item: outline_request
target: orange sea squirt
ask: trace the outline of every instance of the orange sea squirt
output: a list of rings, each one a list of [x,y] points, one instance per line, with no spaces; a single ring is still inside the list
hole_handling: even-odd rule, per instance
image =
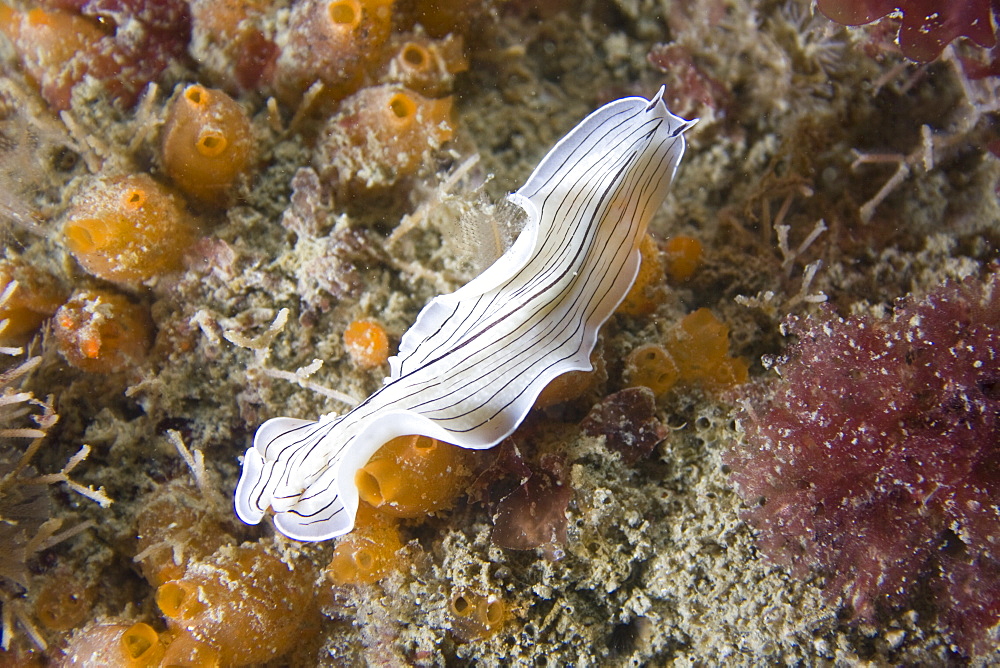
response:
[[[163,583],[156,591],[156,601],[170,628],[177,636],[168,649],[185,636],[217,650],[220,665],[243,665],[268,661],[285,653],[301,637],[300,628],[315,611],[312,572],[301,560],[293,567],[259,543],[245,543],[239,546],[224,546],[207,558],[190,563],[182,578]]]
[[[398,564],[397,552],[403,547],[395,520],[374,509],[363,501],[359,506],[354,530],[339,539],[331,560],[324,571],[335,585],[374,583],[389,574]]]
[[[293,103],[315,82],[323,83],[325,94],[333,99],[340,99],[357,90],[371,66],[382,61],[384,48],[391,30],[394,0],[300,0],[293,4],[288,21],[287,33],[278,36],[282,49],[276,64],[275,83],[279,96],[287,103]]]
[[[18,344],[35,332],[44,320],[56,312],[67,296],[67,291],[54,276],[40,270],[20,258],[0,259],[0,320],[6,320],[7,324],[0,331],[0,345]]]
[[[646,315],[654,311],[657,304],[663,300],[663,286],[664,270],[659,248],[652,236],[646,234],[640,243],[641,263],[635,281],[616,311],[618,313],[635,316],[640,315]]]
[[[23,12],[0,3],[0,34],[6,35],[14,45],[26,74],[39,87],[42,97],[57,110],[69,110],[73,87],[89,73],[104,78],[114,65],[111,55],[105,52],[107,33],[96,23],[87,18],[68,12],[36,8]]]
[[[701,264],[703,251],[702,243],[696,238],[680,235],[669,239],[664,246],[667,262],[667,273],[674,282],[683,282],[690,278]]]
[[[389,354],[389,344],[388,337],[384,329],[378,322],[368,319],[363,319],[352,322],[345,331],[343,336],[344,344],[349,356],[356,366],[362,369],[372,369],[383,365],[387,362]]]
[[[195,84],[187,87],[170,104],[163,135],[162,150],[164,169],[175,185],[186,194],[201,202],[219,205],[226,203],[232,187],[239,176],[247,172],[254,160],[254,137],[252,125],[244,109],[225,92]]]
[[[434,150],[452,138],[454,130],[451,121],[452,98],[430,99],[398,85],[383,85],[363,89],[343,102],[340,111],[329,121],[318,144],[315,159],[318,168],[326,174],[335,174],[341,183],[369,189],[390,186],[403,177],[415,173]]]
[[[87,625],[75,633],[64,650],[65,660],[61,665],[76,666],[101,666],[105,668],[150,668],[161,665],[161,660],[164,656],[164,647],[158,634],[152,627],[143,622],[129,624],[125,622],[100,622]]]
[[[145,173],[128,176],[99,180],[75,200],[63,229],[64,238],[69,251],[85,270],[98,277],[120,284],[132,285],[181,267],[182,255],[195,239],[195,229],[180,198]]]
[[[701,308],[685,316],[662,345],[654,343],[639,346],[631,352],[626,361],[626,374],[629,386],[647,386],[659,396],[678,384],[700,384],[711,390],[725,390],[748,381],[748,363],[743,359],[729,356],[729,328],[723,323],[707,308]]]
[[[440,40],[430,39],[421,33],[417,33],[394,45],[395,51],[380,79],[385,83],[395,83],[428,97],[437,97],[448,93],[452,88],[456,74],[468,69],[468,62],[463,51],[463,41],[460,36],[450,35]]]
[[[82,290],[74,294],[55,314],[53,331],[59,351],[71,365],[84,371],[99,373],[113,373],[138,364],[144,359],[152,340],[153,325],[146,307],[133,302],[123,295],[106,290]]]
[[[466,589],[461,589],[453,593],[449,601],[449,614],[452,620],[453,629],[460,639],[467,641],[489,637],[494,634],[502,628],[507,617],[507,606],[502,598],[494,594],[485,595]]]
[[[361,499],[387,515],[406,518],[416,517],[451,507],[459,495],[463,493],[471,477],[466,450],[425,436],[412,435],[395,438],[380,448],[363,468],[358,470],[355,479]]]

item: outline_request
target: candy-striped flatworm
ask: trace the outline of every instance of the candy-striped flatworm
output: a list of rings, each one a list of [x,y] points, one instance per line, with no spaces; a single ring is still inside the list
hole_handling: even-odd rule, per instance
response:
[[[359,501],[354,475],[383,444],[400,435],[419,434],[471,449],[491,448],[513,432],[528,413],[541,390],[556,377],[568,371],[591,369],[589,360],[600,326],[608,319],[633,284],[640,261],[638,246],[654,213],[662,203],[685,149],[684,131],[693,125],[665,108],[662,89],[650,100],[635,96],[611,102],[589,115],[546,155],[521,189],[507,197],[526,212],[527,220],[513,246],[488,269],[457,291],[431,300],[402,339],[398,355],[390,360],[391,374],[380,389],[345,415],[324,414],[317,422],[275,417],[261,425],[243,461],[243,472],[236,491],[236,512],[245,523],[258,524],[268,507],[273,508],[277,530],[294,539],[317,542],[351,531]]]

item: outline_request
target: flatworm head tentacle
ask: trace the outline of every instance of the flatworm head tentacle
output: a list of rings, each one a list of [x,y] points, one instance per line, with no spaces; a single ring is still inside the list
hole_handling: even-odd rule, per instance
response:
[[[639,267],[639,244],[654,213],[662,203],[685,149],[684,131],[692,124],[670,113],[662,101],[662,89],[652,100],[636,97],[617,100],[593,112],[554,147],[510,200],[524,209],[528,219],[516,243],[497,262],[463,288],[430,301],[403,338],[398,355],[390,360],[391,375],[380,389],[344,416],[325,416],[315,423],[279,418],[263,424],[246,456],[236,495],[237,514],[246,522],[258,523],[269,506],[276,512],[275,524],[282,533],[299,540],[323,540],[351,531],[359,500],[354,475],[383,444],[396,437],[417,434],[472,449],[490,448],[512,433],[528,413],[542,389],[557,376],[572,370],[588,370],[598,330],[628,293]]]

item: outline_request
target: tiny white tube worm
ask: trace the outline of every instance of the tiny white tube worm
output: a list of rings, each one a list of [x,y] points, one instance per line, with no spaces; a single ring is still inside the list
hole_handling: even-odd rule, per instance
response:
[[[528,214],[524,228],[511,248],[488,269],[457,291],[435,298],[421,311],[413,327],[403,336],[398,355],[390,359],[391,374],[380,389],[343,416],[323,415],[317,422],[278,417],[262,424],[245,456],[235,501],[237,514],[245,522],[256,525],[269,507],[274,510],[276,528],[292,539],[319,542],[351,531],[359,501],[354,475],[383,444],[396,437],[417,434],[474,450],[493,447],[513,432],[527,415],[541,390],[555,377],[572,370],[591,370],[589,359],[599,329],[625,297],[636,277],[640,261],[638,246],[655,211],[661,206],[685,150],[684,132],[694,123],[673,115],[663,103],[663,88],[650,100],[635,96],[617,100],[597,109],[554,146],[519,190],[507,197]]]

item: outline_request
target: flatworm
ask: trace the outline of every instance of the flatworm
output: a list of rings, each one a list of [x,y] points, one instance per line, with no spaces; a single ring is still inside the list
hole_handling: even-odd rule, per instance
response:
[[[523,186],[507,198],[528,215],[518,239],[494,264],[459,290],[431,300],[402,339],[398,355],[390,359],[390,375],[381,388],[345,415],[326,414],[316,422],[277,417],[262,424],[245,456],[235,502],[237,514],[245,523],[258,524],[268,507],[273,508],[277,530],[303,542],[325,540],[351,531],[359,501],[354,475],[383,444],[398,436],[419,434],[474,450],[493,447],[513,432],[526,416],[542,389],[557,376],[572,370],[591,370],[589,359],[599,329],[624,298],[635,279],[640,261],[638,246],[655,211],[661,206],[685,149],[684,132],[694,123],[673,115],[664,105],[662,88],[650,101],[637,96],[614,101],[596,110],[553,147]]]

